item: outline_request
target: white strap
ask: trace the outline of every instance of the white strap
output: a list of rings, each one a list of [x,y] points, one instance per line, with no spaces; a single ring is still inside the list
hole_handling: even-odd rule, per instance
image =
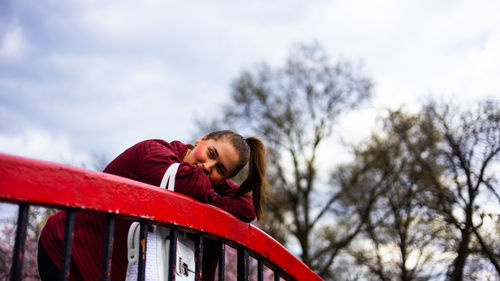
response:
[[[133,263],[137,262],[139,254],[139,234],[140,224],[137,222],[133,222],[130,227],[129,229],[127,241],[127,245],[128,251],[127,255],[128,261],[129,263]]]
[[[179,167],[180,163],[174,163],[173,165],[172,163],[166,171],[162,179],[160,186],[162,188],[166,188],[168,182],[168,190],[174,191],[175,181],[175,176]]]

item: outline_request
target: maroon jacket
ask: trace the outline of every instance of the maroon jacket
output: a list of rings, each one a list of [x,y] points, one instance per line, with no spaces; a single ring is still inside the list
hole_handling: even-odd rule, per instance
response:
[[[230,180],[216,186],[212,186],[208,178],[200,167],[181,161],[192,146],[176,141],[169,143],[162,140],[148,140],[139,143],[126,150],[115,159],[105,168],[104,172],[125,177],[152,185],[159,186],[166,170],[173,163],[181,163],[177,172],[175,180],[175,191],[192,197],[200,201],[211,204],[229,212],[245,222],[249,222],[255,219],[255,214],[252,202],[251,196],[247,194],[236,196],[238,186]],[[77,212],[75,218],[75,225],[72,254],[71,269],[71,280],[100,280],[102,276],[102,262],[104,243],[105,216],[89,213]],[[60,211],[49,218],[41,233],[41,242],[48,255],[59,268],[60,266],[61,252],[64,227],[65,211]],[[131,220],[116,219],[112,264],[112,271],[111,280],[116,281],[121,281],[125,280],[127,265],[127,236]],[[213,241],[207,240],[204,255],[204,280],[213,279],[217,260]]]

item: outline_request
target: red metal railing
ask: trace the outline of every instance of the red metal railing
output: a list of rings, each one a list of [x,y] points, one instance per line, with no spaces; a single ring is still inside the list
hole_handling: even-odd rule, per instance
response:
[[[189,197],[150,185],[117,176],[45,161],[29,159],[0,153],[0,201],[12,202],[19,204],[40,205],[61,208],[71,208],[91,210],[111,214],[129,216],[169,224],[176,227],[210,235],[238,249],[245,249],[255,258],[274,271],[276,275],[287,280],[322,280],[319,276],[311,270],[277,241],[253,225],[245,223],[228,213],[213,206],[199,202]]]

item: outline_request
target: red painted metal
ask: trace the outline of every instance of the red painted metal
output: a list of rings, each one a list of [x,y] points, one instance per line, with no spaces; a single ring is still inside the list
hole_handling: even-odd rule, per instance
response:
[[[275,264],[283,272],[297,280],[323,280],[311,270],[277,241],[251,224],[244,223],[232,215],[211,205],[199,202],[189,197],[150,185],[125,178],[98,172],[45,161],[32,159],[0,153],[0,201],[25,202],[62,207],[66,206],[149,219],[172,224],[221,237],[226,240],[230,240],[247,248]]]

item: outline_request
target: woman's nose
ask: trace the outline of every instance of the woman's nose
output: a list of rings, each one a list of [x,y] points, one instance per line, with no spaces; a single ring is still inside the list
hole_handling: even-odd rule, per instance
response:
[[[215,161],[211,160],[209,160],[202,164],[202,167],[205,172],[205,173],[209,174],[212,170],[215,165]]]

